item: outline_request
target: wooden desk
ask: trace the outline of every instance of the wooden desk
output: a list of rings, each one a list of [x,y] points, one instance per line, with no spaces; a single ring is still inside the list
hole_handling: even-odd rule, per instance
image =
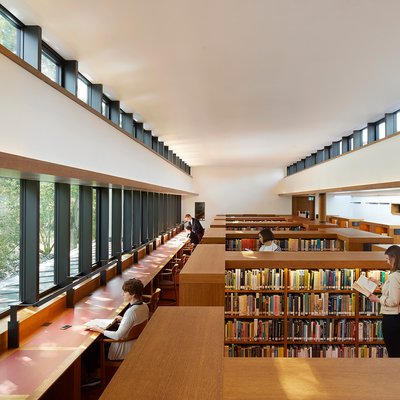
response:
[[[205,245],[198,245],[181,272],[179,278],[180,285],[179,290],[179,304],[183,306],[224,306],[225,268],[225,245],[217,245],[213,244]]]
[[[159,307],[119,369],[101,396],[101,400],[161,399],[166,400],[193,400],[197,399],[206,400],[218,400],[222,399],[223,375],[223,316],[224,312],[222,307]]]
[[[225,229],[217,228],[208,228],[210,229],[206,229],[203,237],[201,241],[201,244],[223,244],[225,245],[226,240],[225,235],[226,237],[226,231]]]
[[[157,274],[182,247],[187,242],[186,233],[181,233],[158,248],[134,266],[123,271],[122,275],[116,276],[105,285],[98,288],[90,295],[79,301],[74,308],[60,310],[57,315],[46,315],[50,318],[29,336],[21,341],[20,348],[4,352],[0,358],[0,399],[16,398],[21,399],[79,399],[80,395],[80,356],[93,342],[100,334],[85,330],[84,323],[91,319],[98,318],[114,318],[126,305],[122,299],[122,285],[124,281],[133,277],[140,279],[147,286]],[[59,330],[65,324],[73,325],[69,329]],[[100,279],[98,277],[91,280],[90,287]]]
[[[263,399],[280,400],[335,400],[340,399],[363,400],[375,399],[396,400],[400,398],[397,382],[400,365],[400,359],[292,359],[288,358],[274,359],[224,359],[224,400],[259,400]]]

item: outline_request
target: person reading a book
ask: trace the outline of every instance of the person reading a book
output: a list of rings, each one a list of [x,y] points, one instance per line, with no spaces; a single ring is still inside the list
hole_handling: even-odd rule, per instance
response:
[[[198,237],[200,242],[204,234],[204,229],[201,224],[199,220],[195,218],[193,218],[190,214],[186,214],[185,217],[185,221],[192,226],[192,230]]]
[[[379,297],[371,293],[368,297],[371,301],[376,302],[381,304],[381,313],[383,314],[382,327],[383,336],[389,357],[400,357],[400,246],[392,245],[385,252],[386,259],[391,268],[388,278],[385,283],[381,286],[382,290],[382,295]],[[374,281],[378,286],[382,283],[370,277],[369,280]]]
[[[96,325],[89,328],[90,330],[101,333],[106,337],[116,340],[126,339],[132,327],[141,323],[147,320],[149,316],[149,307],[142,301],[143,289],[144,289],[143,284],[140,280],[133,278],[124,282],[122,289],[124,301],[128,302],[128,307],[123,316],[117,316],[115,321],[119,322],[119,326],[116,331],[108,330]],[[108,355],[109,360],[122,360],[131,349],[134,341],[128,341],[126,342],[121,342],[111,343]]]
[[[263,228],[259,233],[259,241],[261,246],[260,246],[259,250],[260,252],[269,251],[281,251],[281,249],[274,241],[274,235],[272,231],[268,228]]]
[[[192,229],[192,225],[190,224],[188,224],[185,229],[186,229],[187,236],[190,240],[190,243],[196,246],[198,243],[199,245],[199,240],[198,236],[194,233]]]

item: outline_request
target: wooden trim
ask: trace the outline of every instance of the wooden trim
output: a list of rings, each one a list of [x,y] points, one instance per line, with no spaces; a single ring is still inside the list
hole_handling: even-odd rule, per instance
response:
[[[76,184],[91,186],[110,187],[110,183],[113,188],[120,188],[132,190],[144,190],[154,192],[158,192],[182,195],[192,194],[196,193],[173,189],[161,186],[128,179],[115,176],[63,165],[29,158],[8,153],[0,152],[0,172],[2,176],[20,179],[26,179]]]

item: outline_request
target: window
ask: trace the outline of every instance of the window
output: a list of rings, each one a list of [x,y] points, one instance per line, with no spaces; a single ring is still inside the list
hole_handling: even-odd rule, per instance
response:
[[[367,128],[364,128],[362,131],[362,146],[366,145],[368,142],[368,132]]]
[[[354,138],[352,135],[349,139],[349,151],[352,151],[354,148]]]
[[[341,139],[339,142],[339,155],[343,154],[343,143]]]
[[[70,190],[70,276],[74,276],[79,274],[79,210],[79,185],[71,185]]]
[[[80,74],[79,74],[77,82],[77,97],[86,103],[90,102],[89,101],[89,96],[90,82]]]
[[[102,115],[107,118],[109,119],[110,117],[110,100],[108,98],[104,97],[103,96],[102,103]]]
[[[99,258],[97,255],[97,249],[96,245],[97,241],[96,242],[97,236],[97,196],[98,192],[96,188],[93,188],[92,191],[92,264],[96,264],[99,260]]]
[[[0,4],[0,44],[2,45],[15,54],[20,55],[21,30],[18,26],[3,10]]]
[[[122,129],[123,123],[123,115],[125,114],[123,110],[120,109],[119,120],[119,125]]]
[[[20,228],[20,184],[18,179],[0,178],[0,289],[1,293],[0,300],[0,313],[8,309],[9,304],[20,301],[19,288]]]
[[[378,134],[378,140],[385,138],[386,134],[386,126],[385,122],[381,122],[378,126],[377,132]]]
[[[42,292],[51,287],[54,286],[54,238],[55,224],[55,187],[54,183],[40,182],[40,213],[39,236],[39,292]]]
[[[396,114],[396,132],[399,132],[400,130],[400,112],[399,110]]]
[[[61,63],[59,58],[54,56],[49,48],[43,43],[43,49],[41,57],[41,72],[53,81],[59,84],[61,83]]]
[[[108,258],[109,260],[112,256],[112,226],[113,222],[112,213],[112,205],[113,201],[112,194],[112,189],[109,189],[109,207],[108,211],[109,215],[109,224],[108,229],[109,227],[108,238]]]

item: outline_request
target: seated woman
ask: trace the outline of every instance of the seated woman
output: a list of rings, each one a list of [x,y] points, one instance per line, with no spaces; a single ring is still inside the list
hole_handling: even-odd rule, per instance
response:
[[[116,321],[120,323],[117,331],[105,330],[98,326],[90,328],[91,330],[102,333],[106,337],[116,340],[126,339],[132,327],[141,323],[147,320],[149,316],[149,310],[147,304],[142,302],[143,284],[140,280],[133,278],[124,282],[122,288],[124,301],[129,302],[128,308],[122,317],[117,315]],[[108,359],[113,360],[122,360],[130,350],[134,341],[126,341],[128,342],[112,343],[111,344],[108,355]]]
[[[185,229],[186,229],[187,235],[187,237],[190,239],[190,243],[195,245],[199,244],[199,238],[197,234],[193,232],[191,224],[188,224]]]
[[[259,240],[261,245],[259,249],[260,252],[269,251],[281,251],[281,248],[275,243],[274,242],[274,236],[272,231],[268,228],[263,228],[259,233]]]

